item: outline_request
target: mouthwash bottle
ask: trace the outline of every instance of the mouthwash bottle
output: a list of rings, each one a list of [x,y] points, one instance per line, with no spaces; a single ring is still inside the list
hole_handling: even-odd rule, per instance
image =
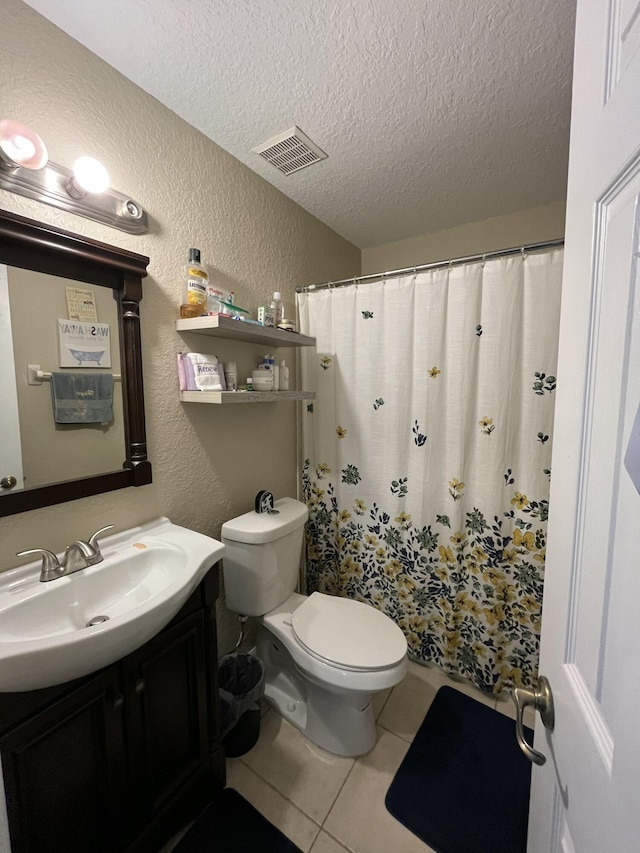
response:
[[[186,272],[186,281],[184,294],[180,310],[180,318],[187,318],[197,317],[207,313],[207,293],[208,275],[201,263],[200,249],[190,247]]]

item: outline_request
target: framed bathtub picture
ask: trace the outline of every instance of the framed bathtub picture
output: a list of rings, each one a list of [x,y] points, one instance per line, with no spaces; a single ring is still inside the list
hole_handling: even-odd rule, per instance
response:
[[[111,368],[110,333],[110,325],[96,322],[84,322],[76,320],[58,319],[59,367],[70,367],[84,369]]]

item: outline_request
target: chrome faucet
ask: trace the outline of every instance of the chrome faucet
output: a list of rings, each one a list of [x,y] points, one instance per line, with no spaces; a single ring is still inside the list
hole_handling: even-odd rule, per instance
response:
[[[53,580],[60,577],[64,574],[64,570],[60,564],[56,554],[47,549],[37,548],[17,552],[16,556],[20,557],[41,554],[42,558],[40,581],[45,582]]]
[[[106,531],[112,529],[115,525],[107,525],[94,533],[88,541],[77,540],[66,547],[61,562],[55,554],[47,549],[37,548],[18,552],[16,556],[25,556],[37,554],[42,554],[42,562],[40,578],[40,582],[48,582],[97,564],[104,560],[98,542],[98,537]]]
[[[61,564],[64,570],[64,574],[71,574],[77,571],[102,562],[103,557],[98,547],[92,545],[90,541],[77,540],[66,547]]]

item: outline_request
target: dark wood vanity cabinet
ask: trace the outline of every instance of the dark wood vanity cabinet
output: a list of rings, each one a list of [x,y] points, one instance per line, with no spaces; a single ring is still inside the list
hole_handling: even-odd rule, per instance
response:
[[[118,849],[116,845],[124,830],[122,800],[125,793],[122,783],[125,773],[124,736],[121,710],[114,705],[120,689],[118,672],[114,666],[15,727],[0,739],[13,853],[20,851],[50,851],[77,853],[93,849],[102,853]]]
[[[209,747],[207,729],[207,711],[204,642],[204,618],[199,611],[186,618],[123,662],[126,695],[130,698],[124,703],[125,724],[128,740],[129,786],[132,804],[137,800],[133,813],[143,818],[158,813],[177,796],[184,796],[206,770]]]
[[[195,816],[224,784],[224,759],[219,740],[219,726],[215,602],[218,592],[218,571],[214,568],[168,627],[125,659],[95,674],[64,685],[28,693],[0,694],[0,745],[12,849],[16,853],[156,853],[177,830]]]

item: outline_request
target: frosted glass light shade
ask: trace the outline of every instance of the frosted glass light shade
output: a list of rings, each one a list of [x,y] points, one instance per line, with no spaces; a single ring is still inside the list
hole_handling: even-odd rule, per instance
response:
[[[110,181],[109,175],[105,167],[97,160],[88,156],[82,156],[75,161],[73,167],[74,180],[81,188],[87,192],[94,193],[102,193],[109,187]]]
[[[39,170],[48,162],[47,148],[39,135],[26,125],[16,120],[8,119],[1,119],[0,124],[0,148],[5,162],[12,166],[18,166],[32,170]]]

